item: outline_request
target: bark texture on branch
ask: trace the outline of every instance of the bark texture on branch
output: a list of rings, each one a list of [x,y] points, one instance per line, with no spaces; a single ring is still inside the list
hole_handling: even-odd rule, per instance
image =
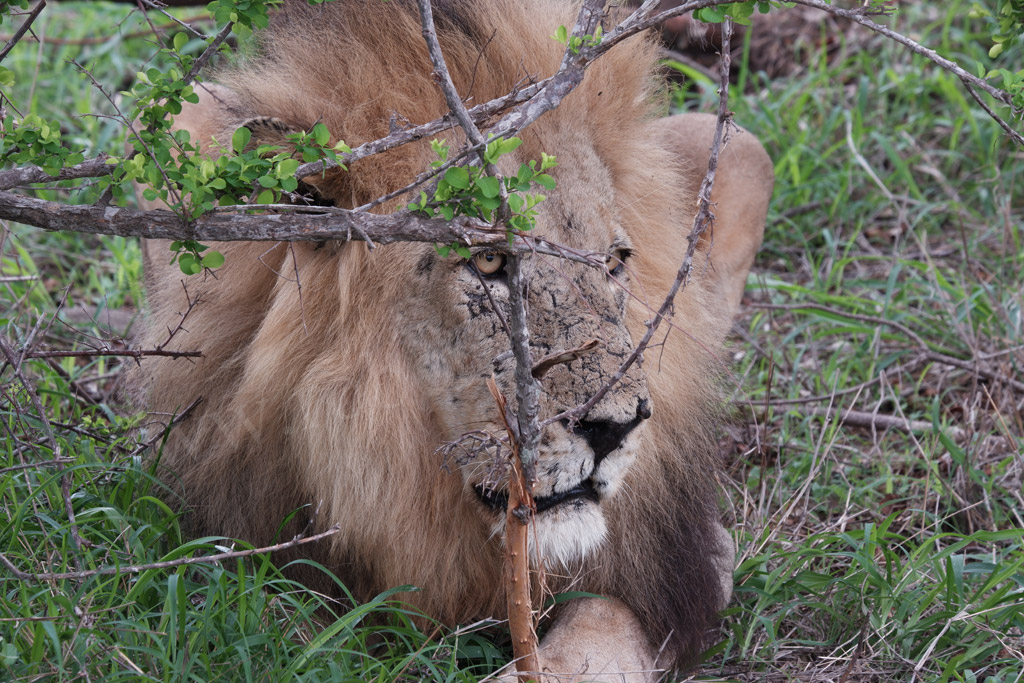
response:
[[[313,207],[299,211],[290,206],[253,206],[253,210],[263,211],[277,209],[283,213],[248,214],[240,212],[216,211],[188,224],[171,211],[142,211],[111,206],[67,205],[0,191],[0,219],[7,219],[53,231],[58,230],[140,237],[150,239],[194,239],[208,241],[301,241],[346,240],[359,239],[361,233],[381,244],[399,241],[461,242],[500,246],[507,243],[505,233],[477,220],[462,217],[448,223],[442,219],[426,219],[404,212],[386,215],[372,214],[328,207]]]
[[[507,433],[511,450],[510,467],[508,482],[508,499],[505,516],[505,565],[503,571],[506,583],[506,603],[515,664],[521,683],[530,683],[536,681],[534,674],[540,671],[537,636],[534,625],[530,578],[528,535],[535,511],[535,506],[529,486],[522,469],[516,430],[510,421],[508,406],[493,377],[487,383]]]

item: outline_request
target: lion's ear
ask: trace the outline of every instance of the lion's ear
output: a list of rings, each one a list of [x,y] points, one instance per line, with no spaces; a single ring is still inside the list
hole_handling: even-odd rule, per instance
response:
[[[774,183],[774,166],[759,142],[750,132],[734,131],[730,141],[720,154],[712,194],[713,210],[716,218],[713,234],[710,238],[710,255],[713,268],[710,275],[717,283],[733,314],[738,310],[748,273],[762,241],[767,210]],[[686,196],[695,197],[706,170],[717,118],[707,114],[682,114],[654,121],[655,135],[677,155],[688,171],[685,175]]]

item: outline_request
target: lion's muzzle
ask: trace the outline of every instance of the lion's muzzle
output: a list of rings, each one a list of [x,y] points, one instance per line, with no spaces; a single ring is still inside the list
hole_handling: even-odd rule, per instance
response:
[[[629,433],[643,421],[651,417],[652,413],[649,400],[645,398],[639,401],[636,412],[636,416],[629,422],[618,422],[607,420],[581,420],[573,426],[566,418],[561,421],[567,431],[583,436],[594,453],[594,465],[595,469],[606,456],[620,447]]]

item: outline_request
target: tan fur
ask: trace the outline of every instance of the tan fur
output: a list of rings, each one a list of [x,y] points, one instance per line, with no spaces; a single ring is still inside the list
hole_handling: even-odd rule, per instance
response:
[[[415,584],[424,590],[402,597],[447,624],[502,614],[500,516],[484,506],[472,488],[485,480],[489,463],[471,458],[456,472],[444,472],[435,448],[471,429],[502,432],[484,381],[493,373],[507,397],[515,395],[507,339],[476,278],[462,261],[438,258],[429,244],[395,244],[369,252],[363,244],[289,245],[234,243],[217,246],[228,258],[215,277],[188,279],[189,294],[200,298],[174,345],[204,353],[200,361],[152,360],[130,380],[153,410],[171,413],[203,399],[190,418],[174,429],[162,456],[167,479],[182,496],[197,530],[262,543],[340,524],[333,541],[302,552],[337,572],[359,600],[394,585]],[[720,349],[762,232],[772,168],[754,139],[741,135],[738,153],[723,159],[715,194],[720,216],[710,260],[699,254],[691,282],[676,300],[673,326],[586,419],[626,423],[649,398],[654,412],[600,463],[578,432],[552,424],[542,445],[538,496],[561,493],[589,471],[602,503],[558,506],[539,518],[552,543],[540,546],[563,560],[548,582],[609,595],[627,612],[621,628],[622,662],[667,644],[663,664],[686,663],[697,653],[727,596],[733,551],[718,519],[714,431],[719,402]],[[527,259],[532,340],[536,357],[600,337],[600,350],[544,375],[542,409],[547,416],[583,401],[608,378],[637,340],[679,267],[692,219],[695,190],[710,142],[706,120],[685,116],[656,123],[655,48],[642,37],[621,45],[590,68],[584,82],[559,108],[523,132],[524,143],[504,170],[546,153],[558,155],[557,188],[541,206],[537,232],[565,245],[607,252],[623,242],[634,251],[618,287],[603,271],[545,257]],[[297,130],[321,122],[352,146],[388,134],[390,121],[421,123],[444,113],[443,101],[432,79],[413,2],[367,0],[308,7],[304,1],[287,4],[257,55],[228,71],[176,120],[197,139],[227,141],[235,128],[257,117],[272,117]],[[559,24],[571,26],[576,7],[554,0],[434,3],[442,45],[456,84],[475,104],[503,94],[524,78],[542,78],[555,70],[563,47],[549,38]],[[423,142],[362,161],[317,181],[319,192],[340,206],[355,206],[405,184],[434,158]],[[167,261],[164,243],[149,243],[146,250],[150,317],[140,345],[161,343],[187,306],[179,274]],[[504,308],[508,289],[495,280],[491,297]],[[587,543],[570,548],[577,532]],[[571,664],[549,649],[552,661]]]

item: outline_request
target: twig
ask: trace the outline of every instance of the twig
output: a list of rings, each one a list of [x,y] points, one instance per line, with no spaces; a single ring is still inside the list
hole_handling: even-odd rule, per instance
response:
[[[116,39],[128,40],[147,36],[152,33],[152,29],[145,29],[122,34],[118,33],[110,35],[88,37],[73,39],[47,36],[44,43],[48,46],[81,46],[104,45]],[[205,35],[188,25],[188,22],[209,21],[211,16],[205,15],[197,15],[178,21],[157,26],[161,30],[171,29],[176,25],[181,25],[195,34],[199,37],[206,39]],[[0,35],[0,41],[9,41],[14,37],[10,35]],[[36,42],[41,42],[34,36],[28,36],[25,40]]]
[[[693,259],[700,237],[714,224],[714,216],[711,211],[711,195],[720,152],[728,142],[729,137],[727,127],[731,122],[731,113],[728,109],[728,92],[731,61],[730,44],[732,29],[731,20],[727,19],[722,23],[722,45],[719,71],[720,83],[720,96],[717,122],[708,164],[708,170],[702,182],[698,193],[697,210],[688,240],[687,251],[671,287],[655,316],[647,325],[647,330],[638,344],[609,380],[585,403],[544,420],[543,426],[562,420],[577,421],[587,414],[625,374],[632,365],[641,357],[661,323],[670,313],[676,295],[689,280]]]
[[[130,458],[135,457],[140,455],[166,436],[169,429],[187,419],[203,400],[202,396],[197,398],[183,410],[172,416],[171,420],[155,435],[137,446],[129,455]]]
[[[0,52],[0,63],[5,58],[30,28],[32,24],[46,6],[46,0],[40,0],[36,6],[31,11],[25,20]]]
[[[111,174],[115,166],[106,163],[108,155],[102,154],[94,158],[89,159],[77,165],[63,168],[55,175],[50,175],[40,168],[35,166],[28,166],[0,171],[0,191],[7,190],[20,186],[33,183],[50,182],[72,179],[100,177]]]
[[[0,553],[0,561],[17,579],[33,581],[70,580],[83,579],[100,575],[125,574],[134,574],[156,569],[164,569],[187,565],[211,563],[280,551],[317,541],[338,533],[340,528],[336,525],[321,533],[306,537],[298,536],[289,541],[259,548],[226,552],[195,557],[189,557],[166,561],[120,567],[104,567],[92,570],[69,572],[33,573],[21,571],[4,555]]]
[[[533,620],[528,551],[528,529],[536,510],[531,491],[533,485],[526,479],[522,468],[518,442],[513,425],[510,421],[508,406],[492,375],[487,384],[496,404],[507,433],[511,450],[511,469],[508,481],[508,497],[505,522],[505,556],[506,600],[510,633],[513,643],[513,654],[521,683],[533,683],[536,679],[528,673],[540,671],[538,643]]]
[[[501,176],[494,164],[488,162],[485,156],[486,140],[473,121],[455,87],[441,50],[432,15],[431,0],[418,0],[421,18],[422,34],[427,45],[430,58],[434,68],[432,75],[442,91],[448,108],[464,131],[470,144],[477,152],[480,161],[486,169],[487,173],[498,180],[500,204],[497,214],[501,223],[508,219],[507,192]]]
[[[817,310],[857,321],[889,326],[903,333],[918,345],[923,351],[930,351],[928,344],[915,332],[904,324],[881,317],[850,312],[815,303],[803,303],[783,304],[752,302],[748,305],[752,308],[772,310]]]
[[[663,47],[659,49],[660,55],[664,58],[679,62],[700,73],[712,81],[716,79],[716,74],[712,70],[679,51]],[[698,85],[703,85],[698,81]]]
[[[29,469],[51,467],[63,467],[64,465],[75,461],[75,458],[62,457],[58,457],[51,460],[41,462],[25,463],[18,465],[0,468],[0,474],[2,474]]]
[[[371,239],[380,244],[404,241],[449,243],[455,241],[468,245],[485,246],[505,252],[541,253],[565,258],[590,265],[598,265],[592,254],[553,245],[545,239],[527,234],[515,235],[510,246],[505,231],[482,221],[465,216],[449,221],[421,217],[404,210],[384,215],[333,207],[308,207],[289,205],[262,205],[258,208],[244,206],[223,207],[184,225],[177,214],[164,210],[143,211],[110,206],[68,205],[0,191],[0,218],[35,226],[45,230],[142,237],[148,239],[191,239],[207,241],[352,241],[352,231],[361,239]]]
[[[0,337],[0,350],[6,358],[11,367],[13,372],[24,388],[43,425],[43,430],[50,447],[54,461],[61,459],[60,448],[44,408],[34,388],[25,376],[21,367],[20,360],[2,337]],[[80,554],[83,541],[79,532],[73,507],[70,496],[70,476],[63,465],[58,465],[61,471],[61,489],[65,512],[68,518],[73,544],[77,553]]]
[[[928,351],[925,355],[928,360],[939,363],[953,366],[982,376],[994,383],[1005,383],[1020,392],[1024,392],[1024,382],[1010,377],[1003,373],[997,372],[981,366],[975,360],[965,360],[934,351]]]
[[[118,357],[129,357],[137,359],[153,356],[177,358],[195,358],[202,357],[202,353],[198,351],[172,351],[161,349],[124,349],[120,350],[106,349],[93,349],[91,350],[67,351],[34,351],[26,353],[24,357],[28,359],[73,358]]]
[[[339,163],[328,160],[311,162],[299,166],[295,173],[295,177],[301,179],[313,175],[317,175],[343,164],[348,164],[401,146],[410,142],[414,142],[447,130],[457,125],[452,115],[446,115],[427,123],[396,131],[380,139],[365,143],[355,148],[351,152],[339,155]],[[481,123],[512,106],[528,100],[536,95],[551,81],[550,77],[467,110],[474,123]]]
[[[988,114],[993,119],[1005,130],[1018,145],[1024,147],[1024,136],[1015,130],[1001,117],[992,109],[988,105],[978,94],[967,80],[960,78],[968,92],[974,99]]]
[[[187,85],[192,83],[198,73],[208,62],[231,33],[233,26],[233,22],[228,22],[200,55],[195,60],[191,68],[182,80],[183,83]]]
[[[844,9],[820,0],[792,0],[797,4],[815,8],[853,21],[902,45],[989,94],[1002,103],[1012,107],[1012,99],[1009,93],[966,71],[954,62],[940,56],[934,51],[901,34],[871,20],[868,16],[889,13],[888,9],[879,10],[868,4],[854,9]],[[636,12],[629,18],[607,33],[599,45],[581,51],[591,61],[625,38],[662,23],[666,20],[702,8],[725,4],[725,0],[693,0],[656,14]]]
[[[874,430],[879,427],[887,429],[897,429],[906,433],[931,432],[935,430],[933,423],[925,420],[910,420],[903,417],[849,409],[810,407],[807,411],[813,415],[834,419],[838,419],[841,423],[852,426],[866,428]],[[966,438],[966,433],[962,428],[951,426],[944,430],[955,439],[962,440]]]
[[[889,326],[905,334],[921,348],[927,360],[953,366],[978,374],[993,382],[1004,382],[1016,390],[1024,392],[1024,382],[980,366],[978,360],[965,360],[932,350],[925,340],[904,324],[881,317],[854,313],[814,303],[776,304],[751,302],[749,307],[773,310],[817,310],[863,322]]]
[[[526,683],[534,681],[534,676],[522,672],[539,671],[538,644],[533,622],[528,551],[529,524],[536,512],[532,496],[540,435],[540,426],[538,420],[540,387],[533,375],[526,307],[526,282],[520,255],[513,254],[508,257],[506,267],[509,274],[510,340],[516,361],[515,374],[518,405],[518,439],[508,423],[506,403],[492,376],[488,383],[506,426],[512,452],[512,464],[508,481],[509,497],[506,508],[505,547],[508,583],[506,593],[510,632],[520,681]],[[433,74],[443,93],[448,107],[464,131],[469,142],[475,148],[488,174],[496,178],[499,186],[501,204],[497,213],[500,225],[508,219],[507,190],[495,166],[487,161],[485,153],[486,140],[473,121],[455,87],[442,54],[433,19],[430,0],[418,0],[420,10],[422,31],[434,69]]]

